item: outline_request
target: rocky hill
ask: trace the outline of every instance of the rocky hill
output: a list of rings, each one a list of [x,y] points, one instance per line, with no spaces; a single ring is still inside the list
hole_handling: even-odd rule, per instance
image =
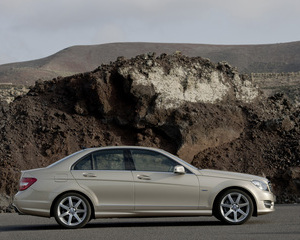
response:
[[[298,106],[300,105],[300,72],[291,72],[287,73],[251,73],[250,76],[251,80],[253,83],[258,85],[262,89],[266,96],[270,96],[275,94],[278,93],[282,93],[286,95],[292,102],[294,104]]]
[[[236,69],[224,62],[215,64],[208,60],[198,57],[190,58],[177,53],[173,55],[162,54],[157,56],[153,54],[141,55],[128,60],[120,57],[114,62],[102,65],[93,71],[64,78],[56,78],[49,81],[38,81],[25,97],[20,97],[10,104],[2,105],[0,111],[0,199],[9,199],[16,192],[21,170],[43,167],[83,147],[114,145],[140,145],[162,148],[201,168],[210,168],[244,172],[267,176],[275,184],[274,189],[279,202],[300,202],[300,141],[300,111],[281,95],[277,95],[266,98],[257,87],[252,84],[249,77],[238,73]],[[8,202],[2,201],[2,209],[6,209]]]
[[[45,58],[32,61],[0,65],[0,83],[9,83],[27,85],[33,85],[37,79],[50,80],[58,76],[67,76],[79,73],[91,71],[103,63],[108,64],[120,56],[130,58],[143,53],[154,52],[158,54],[164,53],[171,54],[178,51],[187,56],[208,58],[214,62],[226,61],[233,66],[237,66],[241,73],[269,73],[300,72],[300,41],[288,43],[257,45],[221,45],[161,43],[116,43],[85,46],[76,46],[65,49],[55,54]]]

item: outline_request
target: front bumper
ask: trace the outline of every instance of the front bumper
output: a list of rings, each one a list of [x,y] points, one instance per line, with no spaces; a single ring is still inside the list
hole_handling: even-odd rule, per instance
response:
[[[275,211],[275,207],[276,197],[273,193],[267,192],[265,193],[264,193],[262,198],[259,198],[262,200],[257,201],[257,215],[261,215],[269,213]]]

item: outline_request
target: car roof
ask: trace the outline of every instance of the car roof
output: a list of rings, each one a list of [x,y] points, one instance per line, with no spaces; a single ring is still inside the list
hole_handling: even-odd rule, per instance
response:
[[[103,150],[118,149],[132,149],[149,150],[161,153],[170,156],[171,154],[163,150],[155,148],[139,146],[105,146],[103,147],[97,147],[89,148],[85,148],[77,152],[71,154],[55,162],[47,167],[48,168],[60,168],[65,169],[70,167],[70,164],[79,159],[92,152]]]

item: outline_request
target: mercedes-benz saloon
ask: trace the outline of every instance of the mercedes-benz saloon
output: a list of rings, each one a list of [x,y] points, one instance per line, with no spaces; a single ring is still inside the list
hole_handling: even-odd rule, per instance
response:
[[[54,217],[61,226],[68,228],[79,228],[84,226],[92,219],[99,218],[183,216],[214,216],[225,223],[234,225],[244,223],[252,216],[256,216],[274,211],[274,205],[275,197],[272,192],[271,185],[266,178],[252,175],[222,171],[202,169],[198,169],[168,152],[157,149],[141,147],[113,147],[91,148],[82,150],[64,158],[44,168],[22,171],[20,182],[19,191],[14,198],[14,205],[19,214],[24,214],[47,217]]]

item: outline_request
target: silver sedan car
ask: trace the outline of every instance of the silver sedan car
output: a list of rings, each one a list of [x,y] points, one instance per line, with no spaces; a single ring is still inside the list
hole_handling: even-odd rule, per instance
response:
[[[244,223],[252,216],[256,216],[274,211],[274,205],[275,197],[272,192],[268,179],[257,176],[231,172],[201,169],[196,168],[175,156],[162,150],[142,147],[119,146],[115,147],[92,148],[82,150],[64,158],[45,168],[23,171],[20,181],[19,191],[14,198],[14,205],[18,213],[46,217],[54,217],[61,226],[68,228],[80,228],[87,224],[91,219],[100,218],[143,217],[190,216],[214,216],[225,223],[235,225]]]

